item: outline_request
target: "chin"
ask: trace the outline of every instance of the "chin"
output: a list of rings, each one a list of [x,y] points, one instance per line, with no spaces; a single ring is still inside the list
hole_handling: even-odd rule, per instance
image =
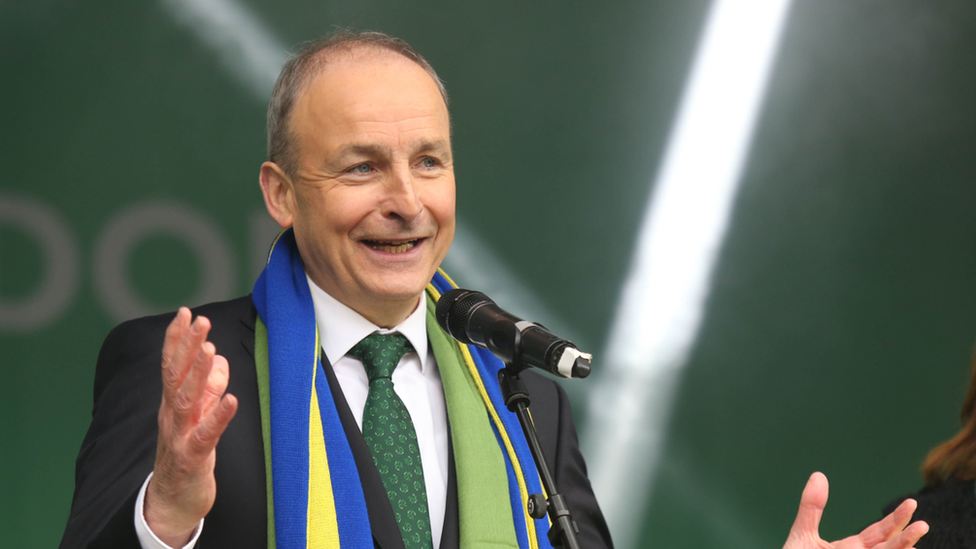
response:
[[[370,288],[370,292],[376,299],[386,301],[402,301],[416,298],[423,294],[430,279],[426,279],[421,283],[417,281],[406,282],[398,284],[387,284],[380,286]]]

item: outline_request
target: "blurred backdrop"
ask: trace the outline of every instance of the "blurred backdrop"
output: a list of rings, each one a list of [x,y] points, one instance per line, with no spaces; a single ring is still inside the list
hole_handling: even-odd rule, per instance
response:
[[[597,355],[594,375],[567,383],[595,486],[621,548],[743,548],[779,546],[786,537],[804,481],[814,469],[826,472],[833,488],[821,532],[829,539],[847,535],[875,520],[886,501],[921,486],[917,467],[928,448],[955,432],[976,333],[976,71],[976,4],[962,0],[725,0],[489,3],[283,0],[0,1],[0,533],[6,547],[54,547],[60,538],[72,495],[74,459],[90,418],[92,373],[100,343],[111,327],[126,318],[248,293],[275,227],[263,209],[256,175],[265,155],[264,118],[267,98],[280,65],[297,45],[340,27],[379,30],[405,38],[434,64],[451,93],[460,232],[445,267],[464,286],[479,288],[516,314],[542,322]]]

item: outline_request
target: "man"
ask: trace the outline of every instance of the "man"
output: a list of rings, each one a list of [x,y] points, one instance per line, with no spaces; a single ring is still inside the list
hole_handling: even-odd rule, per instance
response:
[[[187,311],[124,323],[108,336],[99,357],[92,424],[78,458],[75,497],[61,547],[317,547],[374,545],[385,548],[545,545],[546,522],[525,517],[524,496],[537,482],[530,462],[518,456],[518,433],[506,428],[505,411],[494,405],[479,372],[488,359],[447,344],[444,334],[430,324],[425,290],[433,277],[441,289],[445,279],[436,272],[453,238],[455,187],[446,94],[431,67],[404,42],[376,33],[337,36],[309,48],[283,69],[269,107],[269,161],[261,166],[260,182],[268,212],[286,231],[276,243],[252,297]],[[588,483],[565,396],[554,382],[526,373],[532,396],[532,411],[547,459],[579,525],[582,547],[611,547],[608,531]],[[906,528],[912,509],[910,502],[860,535],[837,546],[907,548],[924,532],[924,525]],[[807,486],[788,548],[826,547],[816,534],[826,495],[825,480],[815,475]],[[387,450],[376,426],[389,417],[410,419],[389,427],[403,444]],[[385,368],[375,365],[369,348],[392,341],[399,346]]]

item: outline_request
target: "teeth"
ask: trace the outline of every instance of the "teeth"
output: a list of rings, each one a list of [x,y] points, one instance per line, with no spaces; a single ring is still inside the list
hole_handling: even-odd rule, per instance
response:
[[[365,241],[371,248],[388,253],[398,254],[403,253],[415,247],[418,241],[416,239],[411,241],[397,243],[393,242],[371,241]]]

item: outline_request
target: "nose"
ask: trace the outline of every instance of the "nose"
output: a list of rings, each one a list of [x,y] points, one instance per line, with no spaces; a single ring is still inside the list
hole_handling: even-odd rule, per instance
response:
[[[395,217],[410,222],[418,217],[423,212],[423,204],[416,190],[416,183],[409,168],[393,170],[386,186],[386,194],[383,213],[388,217]]]

